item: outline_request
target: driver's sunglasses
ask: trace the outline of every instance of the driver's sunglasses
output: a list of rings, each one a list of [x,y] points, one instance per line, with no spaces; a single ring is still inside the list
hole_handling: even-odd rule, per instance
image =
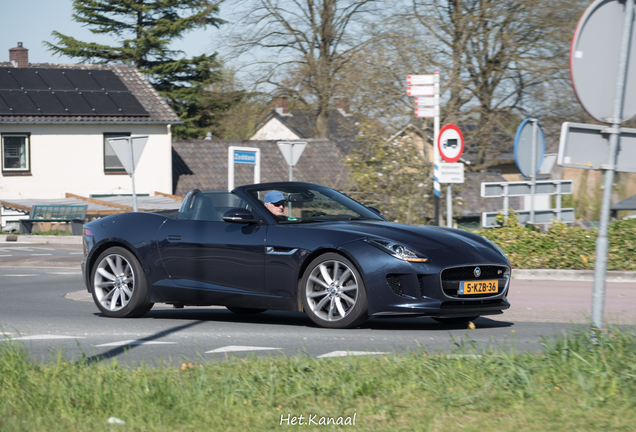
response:
[[[285,203],[285,201],[280,201],[276,203],[273,203],[271,204],[277,207],[284,207]]]

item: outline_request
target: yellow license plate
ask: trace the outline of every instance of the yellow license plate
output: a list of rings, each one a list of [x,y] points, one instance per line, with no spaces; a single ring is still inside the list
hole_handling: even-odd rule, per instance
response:
[[[464,281],[460,282],[459,293],[461,295],[483,294],[494,293],[498,292],[498,280],[485,280],[483,281]]]

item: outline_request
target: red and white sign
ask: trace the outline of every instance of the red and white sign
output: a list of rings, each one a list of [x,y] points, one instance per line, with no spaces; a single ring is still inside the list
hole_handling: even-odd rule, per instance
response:
[[[407,85],[431,85],[435,83],[435,75],[410,75],[406,77]]]
[[[438,150],[443,160],[449,163],[453,163],[458,161],[464,149],[464,139],[460,129],[456,125],[450,124],[446,124],[440,131],[438,141]]]
[[[432,107],[437,105],[435,96],[422,96],[420,97],[416,97],[414,98],[416,107],[417,106],[423,106]]]
[[[432,85],[428,86],[408,86],[407,89],[407,95],[410,96],[433,96],[435,93],[435,87]]]
[[[431,118],[436,116],[437,112],[437,111],[435,107],[419,107],[415,109],[415,117],[420,117]]]

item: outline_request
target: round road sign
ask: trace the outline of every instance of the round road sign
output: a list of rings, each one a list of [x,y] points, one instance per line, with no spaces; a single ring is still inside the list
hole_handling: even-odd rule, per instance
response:
[[[519,126],[516,133],[514,144],[514,152],[515,162],[520,172],[526,177],[530,177],[537,174],[540,169],[545,153],[545,137],[541,125],[537,121],[538,133],[537,142],[533,143],[533,123],[532,119],[525,119]],[[536,145],[534,153],[535,155],[534,166],[535,170],[532,173],[533,163],[532,158],[533,146]]]
[[[625,13],[625,1],[611,0],[596,0],[586,10],[579,21],[573,37],[570,55],[570,71],[573,88],[581,105],[590,116],[602,122],[613,123],[614,109],[621,43]],[[636,25],[632,31],[624,93],[624,101],[621,121],[625,121],[636,115],[636,73],[632,72],[636,70]]]
[[[438,144],[439,153],[444,161],[451,163],[457,162],[462,154],[464,149],[464,139],[461,130],[456,125],[448,124],[441,128],[439,133]]]

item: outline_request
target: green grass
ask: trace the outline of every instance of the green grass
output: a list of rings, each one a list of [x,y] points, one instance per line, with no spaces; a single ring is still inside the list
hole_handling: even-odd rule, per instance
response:
[[[330,430],[334,429],[428,431],[564,431],[633,430],[636,421],[636,337],[625,330],[614,329],[598,335],[597,344],[591,342],[588,333],[574,333],[545,341],[542,354],[515,352],[513,339],[503,348],[480,350],[468,343],[457,341],[457,351],[451,354],[416,352],[410,354],[319,359],[302,356],[292,357],[235,359],[225,362],[153,368],[142,365],[132,368],[110,363],[68,362],[60,355],[47,364],[33,362],[19,344],[5,343],[0,347],[0,431],[99,431],[106,430],[165,431],[236,430],[245,431],[276,430],[295,426],[280,425],[281,418],[312,415],[338,418],[356,415],[356,426],[302,426],[299,430]],[[110,425],[106,420],[112,416],[124,420],[127,425]]]

